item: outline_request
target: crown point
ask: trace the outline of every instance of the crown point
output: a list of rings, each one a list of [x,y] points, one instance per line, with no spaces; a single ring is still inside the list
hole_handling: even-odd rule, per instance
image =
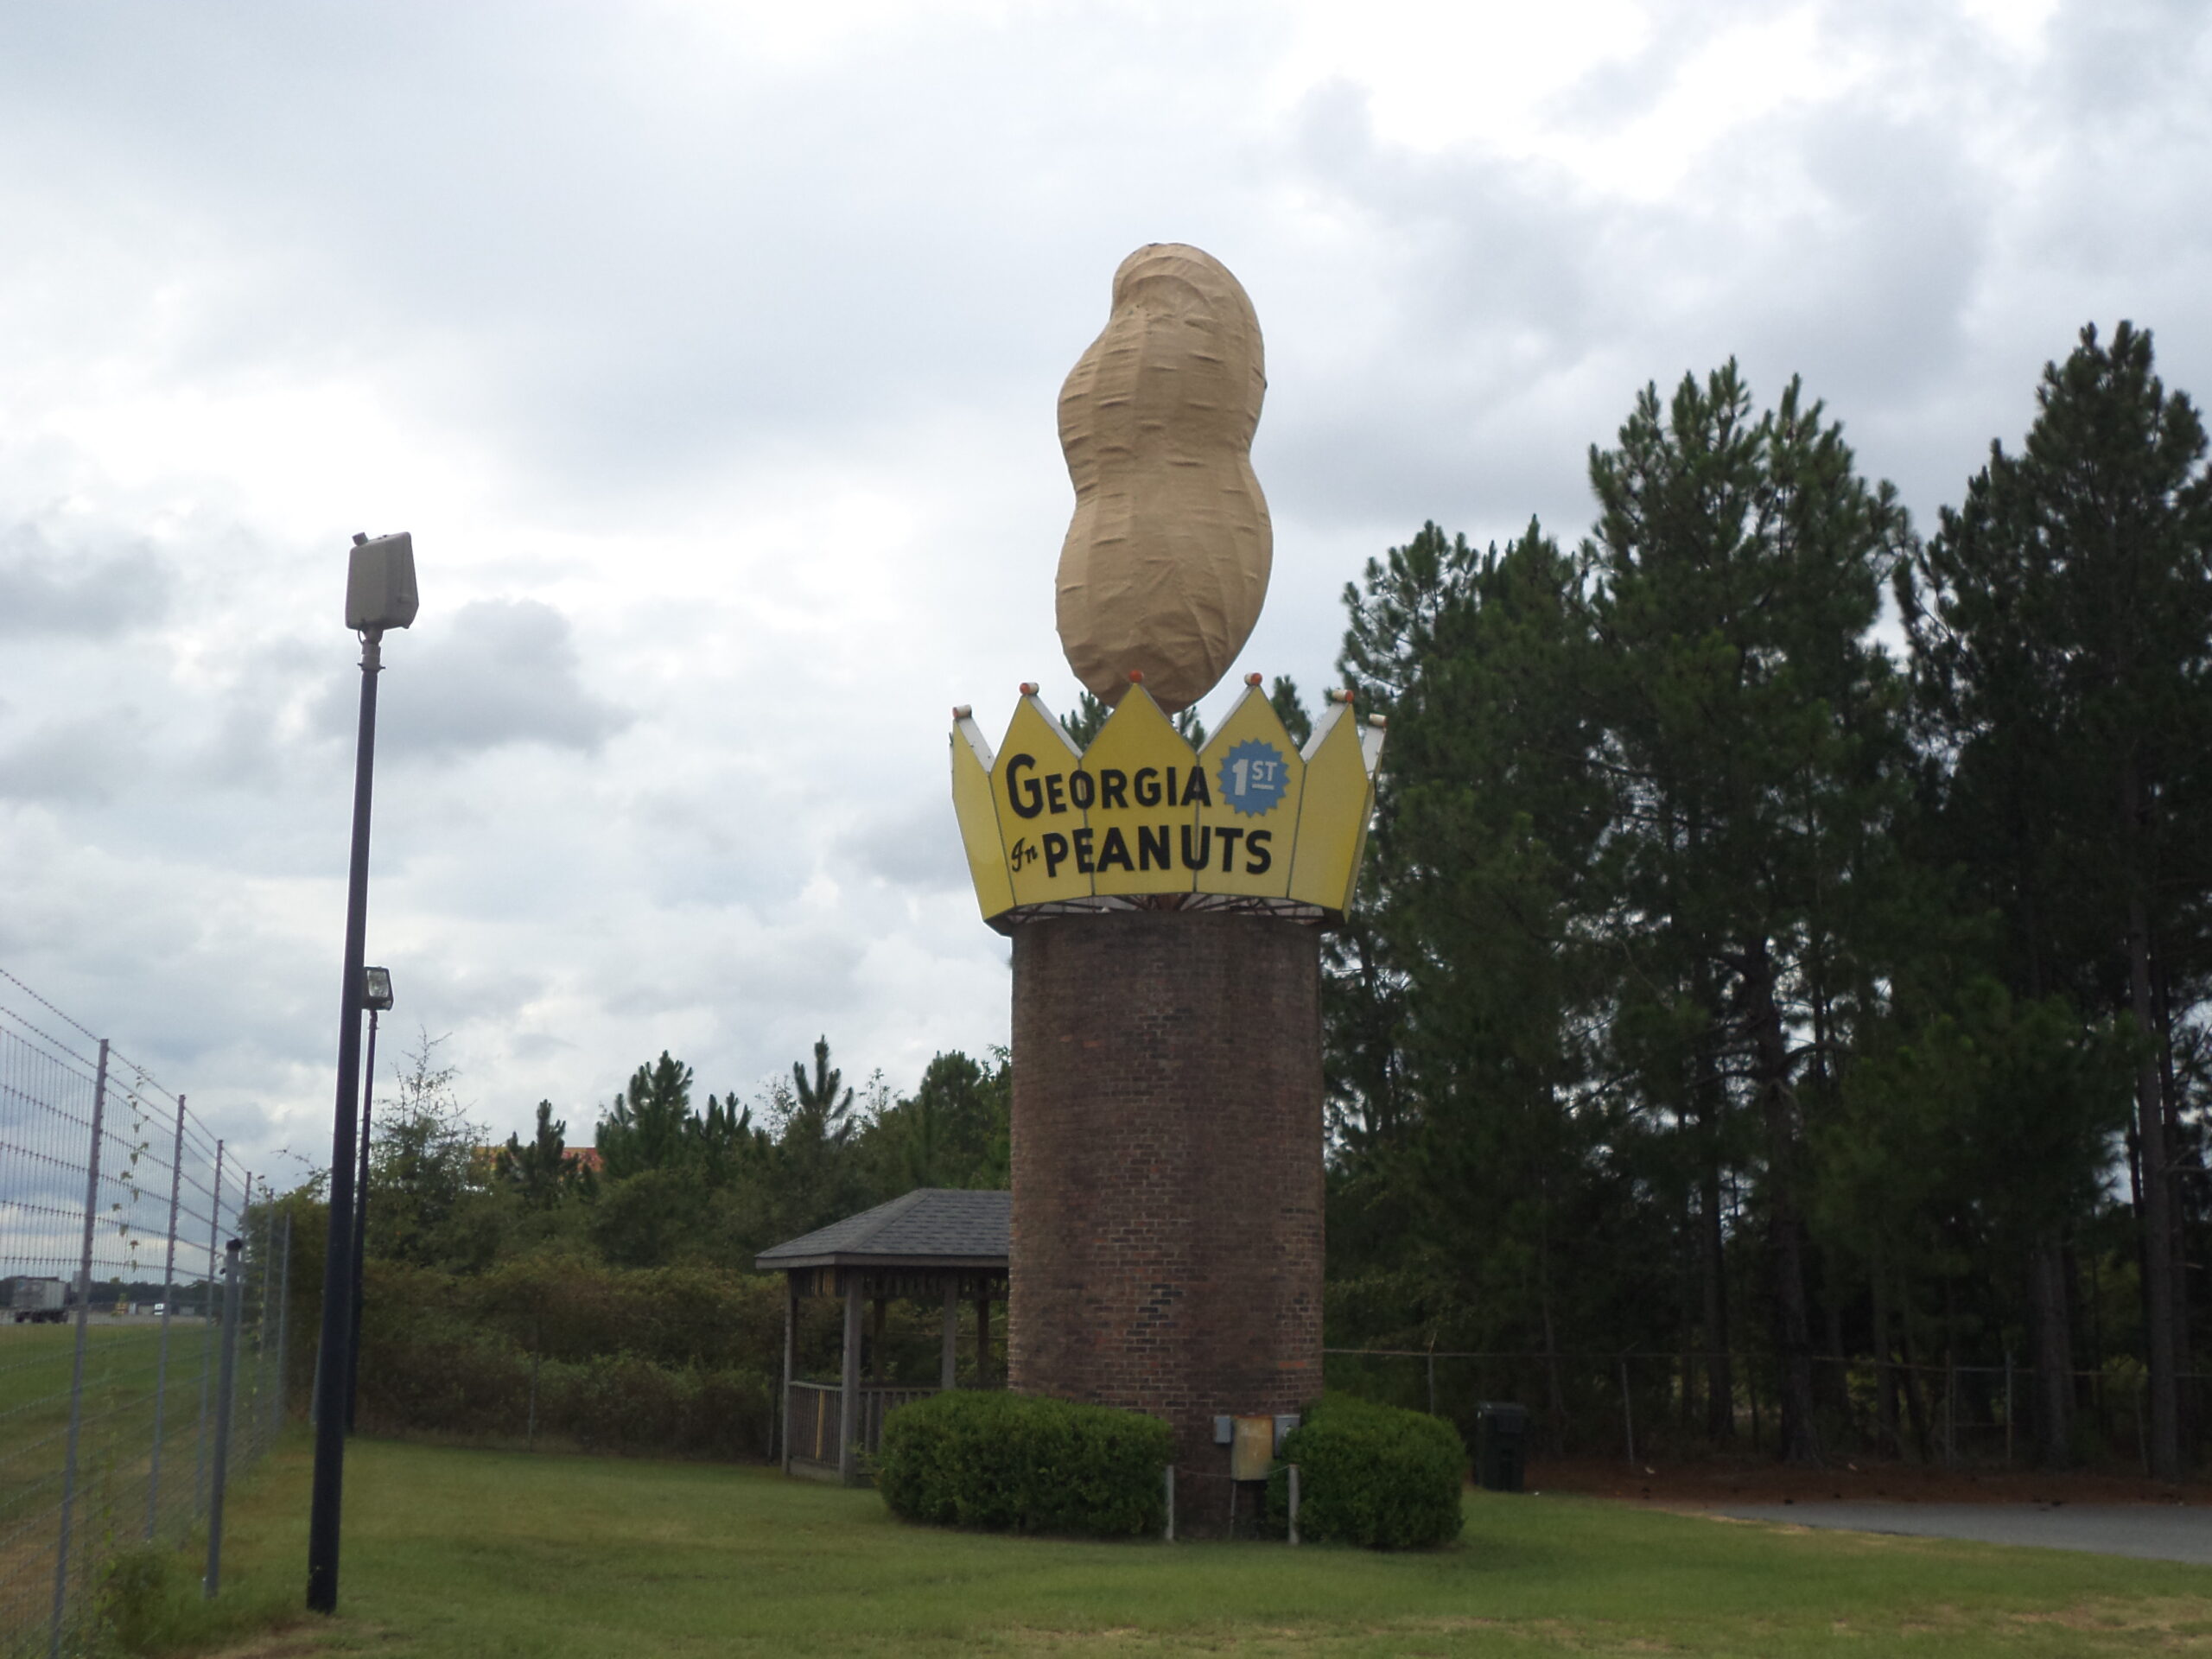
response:
[[[1128,676],[1130,684],[1141,684],[1144,677],[1142,670],[1133,669],[1128,671]]]
[[[1368,718],[1368,722],[1370,727],[1376,729],[1383,729],[1387,728],[1388,721],[1385,715],[1379,714],[1371,714]]]
[[[972,705],[961,704],[953,706],[952,715],[956,721],[967,720],[972,717]]]
[[[1245,677],[1245,682],[1248,686],[1255,688],[1261,685],[1262,679],[1262,676],[1255,671],[1249,674]]]
[[[1020,694],[1025,697],[1035,696],[1039,690],[1038,683],[1024,682],[1020,684]]]

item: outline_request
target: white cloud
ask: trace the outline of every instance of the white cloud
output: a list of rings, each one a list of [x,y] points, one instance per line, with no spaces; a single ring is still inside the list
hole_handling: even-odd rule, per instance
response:
[[[186,12],[149,2],[92,12],[18,7],[0,22],[0,960],[183,1089],[260,1163],[328,1124],[356,652],[336,613],[351,532],[414,531],[425,611],[386,647],[371,948],[398,976],[397,1028],[449,1032],[465,1090],[503,1134],[545,1096],[579,1134],[639,1060],[671,1047],[719,1090],[782,1070],[826,1031],[849,1074],[912,1084],[932,1051],[1006,1039],[1006,951],[963,892],[943,775],[949,705],[1002,721],[1021,679],[1072,699],[1052,631],[1051,575],[1070,502],[1052,424],[1058,380],[1103,321],[1111,270],[1140,241],[1194,239],[1239,272],[1267,328],[1271,385],[1255,456],[1278,526],[1276,579],[1243,671],[1327,680],[1345,580],[1428,517],[1479,537],[1585,527],[1584,450],[1611,436],[1637,388],[1738,355],[1766,397],[1798,370],[1923,518],[2031,415],[2034,374],[2091,317],[2153,324],[2169,384],[2212,391],[2210,28],[2195,12],[2147,3],[1389,5],[482,6]]]

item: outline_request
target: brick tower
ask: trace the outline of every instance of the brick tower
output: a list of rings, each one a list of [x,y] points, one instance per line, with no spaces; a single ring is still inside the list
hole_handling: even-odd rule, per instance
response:
[[[1319,1029],[1319,928],[1273,915],[1147,910],[1043,918],[1014,931],[1012,1268],[1008,1332],[1010,1384],[1016,1389],[1145,1411],[1169,1421],[1176,1435],[1179,1509],[1189,1530],[1217,1530],[1226,1517],[1228,1454],[1213,1441],[1217,1415],[1296,1414],[1320,1391],[1323,1255],[1322,1077]]]

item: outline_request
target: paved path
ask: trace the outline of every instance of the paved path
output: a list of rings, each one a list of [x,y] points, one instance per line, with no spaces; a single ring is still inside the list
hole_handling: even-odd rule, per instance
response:
[[[1825,1502],[1733,1507],[1716,1511],[1732,1517],[1823,1528],[1969,1540],[2008,1545],[2034,1546],[2212,1566],[2212,1508],[2153,1504],[2127,1505],[1955,1504],[1866,1502]]]

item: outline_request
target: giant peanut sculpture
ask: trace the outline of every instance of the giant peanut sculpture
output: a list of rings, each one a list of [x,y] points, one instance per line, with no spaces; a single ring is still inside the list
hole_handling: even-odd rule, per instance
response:
[[[1114,276],[1110,316],[1062,386],[1058,424],[1077,503],[1057,568],[1058,631],[1076,676],[1113,710],[1081,744],[1027,681],[995,750],[969,703],[955,706],[949,746],[952,799],[982,917],[1011,944],[1012,1010],[1006,1379],[1010,1391],[1150,1414],[1174,1433],[1173,1467],[1164,1488],[1171,1538],[1248,1531],[1277,1436],[1321,1393],[1325,1208],[1320,935],[1352,908],[1384,734],[1381,716],[1357,719],[1350,691],[1332,692],[1305,742],[1295,742],[1255,671],[1202,737],[1174,721],[1233,668],[1261,613],[1270,571],[1273,531],[1249,454],[1266,387],[1260,330],[1244,289],[1216,259],[1189,245],[1154,243],[1128,256]],[[857,1379],[864,1274],[842,1268],[834,1281],[848,1300],[846,1376]],[[844,1394],[842,1436],[857,1433],[857,1389]]]
[[[1203,696],[1230,667],[1259,617],[1271,570],[1272,531],[1267,505],[1249,458],[1265,388],[1262,340],[1249,296],[1228,269],[1197,247],[1151,244],[1129,255],[1115,274],[1109,321],[1065,381],[1058,404],[1059,435],[1077,500],[1058,569],[1057,623],[1064,649],[1077,677],[1107,704],[1118,702],[1135,670],[1162,709],[1174,714]]]

